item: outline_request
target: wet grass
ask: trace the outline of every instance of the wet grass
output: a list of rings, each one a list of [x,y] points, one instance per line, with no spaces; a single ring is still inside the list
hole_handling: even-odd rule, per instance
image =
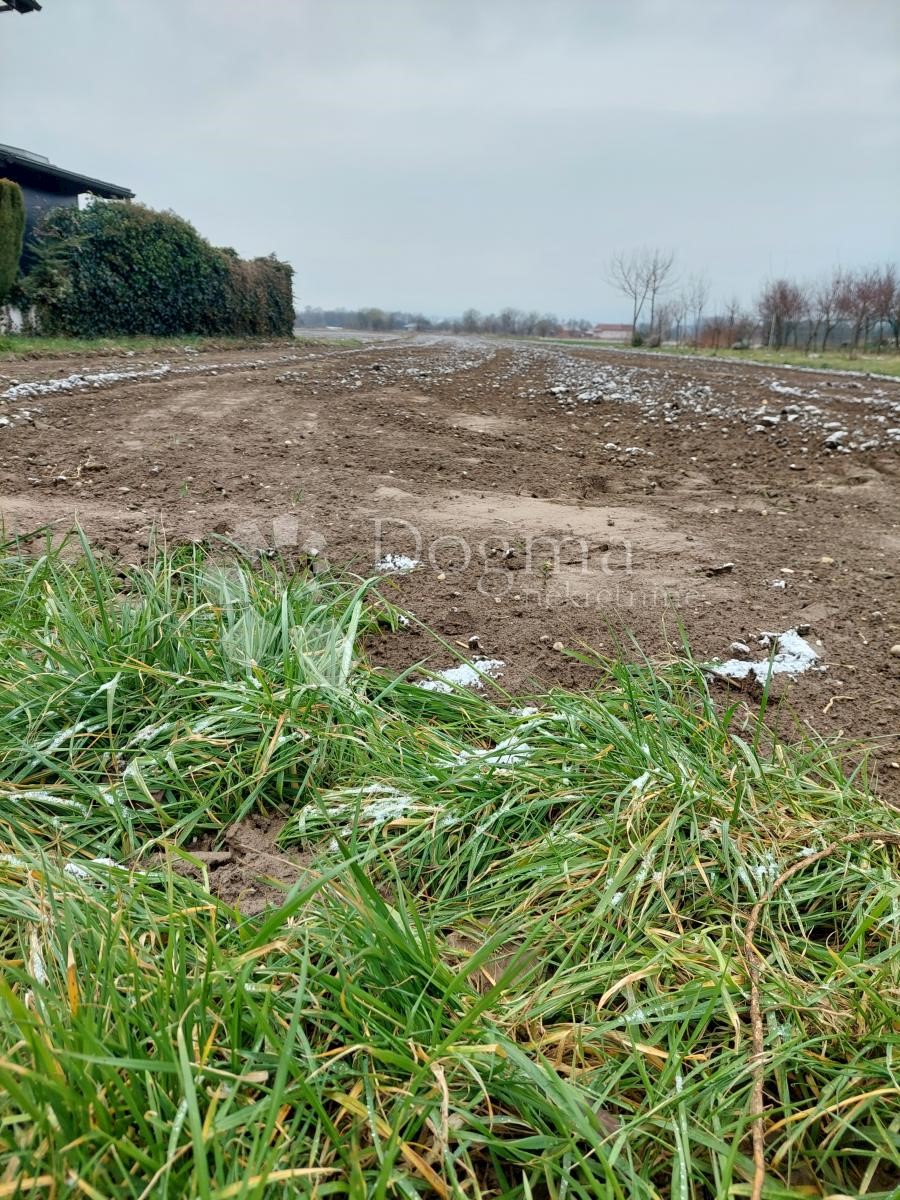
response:
[[[660,670],[598,661],[595,691],[546,693],[524,706],[487,681],[482,692],[433,692],[369,669],[360,639],[399,617],[368,581],[325,578],[210,558],[198,549],[153,552],[148,565],[121,571],[82,551],[21,555],[13,544],[0,555],[0,953],[0,1195],[205,1196],[667,1197],[889,1195],[898,1182],[897,1027],[900,920],[897,819],[820,743],[788,747],[712,705],[702,672],[688,660]],[[211,837],[255,811],[284,815],[283,846],[302,847],[311,863],[279,906],[249,918],[173,870],[197,832]]]

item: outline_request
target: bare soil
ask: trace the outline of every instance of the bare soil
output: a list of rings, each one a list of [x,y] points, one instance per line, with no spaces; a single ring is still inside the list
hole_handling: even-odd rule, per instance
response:
[[[180,874],[207,884],[211,893],[248,915],[258,914],[268,907],[282,904],[287,892],[299,881],[310,883],[315,878],[312,866],[316,857],[312,854],[302,855],[279,847],[277,839],[285,822],[283,818],[254,815],[215,836],[207,836],[187,848],[187,852],[198,865],[179,859],[174,862],[174,869]]]
[[[810,625],[809,639],[827,669],[777,681],[779,722],[870,745],[875,788],[887,796],[900,790],[900,657],[890,652],[900,639],[897,553],[900,548],[900,383],[882,378],[479,340],[419,337],[374,342],[366,347],[183,352],[164,361],[140,354],[0,363],[0,514],[8,533],[69,529],[76,518],[99,547],[130,562],[145,552],[154,526],[172,539],[226,536],[251,549],[306,553],[368,575],[386,554],[405,554],[423,564],[407,575],[386,575],[383,592],[465,651],[474,635],[483,654],[506,662],[501,683],[515,694],[552,683],[588,688],[599,671],[553,647],[664,660],[680,653],[684,637],[698,658],[729,657],[734,640],[756,647],[760,633]],[[450,657],[416,632],[415,624],[371,644],[374,662],[404,670],[426,655],[434,668],[450,665]],[[52,379],[68,381],[60,392],[42,390]]]

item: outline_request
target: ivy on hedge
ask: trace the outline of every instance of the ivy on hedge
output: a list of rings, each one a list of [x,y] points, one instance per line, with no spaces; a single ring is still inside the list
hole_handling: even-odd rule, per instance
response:
[[[35,306],[38,326],[43,333],[87,337],[119,334],[290,335],[294,322],[291,266],[273,256],[242,261],[233,250],[213,247],[185,220],[170,212],[157,212],[134,202],[96,201],[85,209],[55,208],[39,223],[35,264],[24,282],[27,299]]]
[[[12,290],[17,277],[22,248],[25,223],[25,208],[22,190],[18,184],[6,178],[0,178],[0,304],[4,301]]]

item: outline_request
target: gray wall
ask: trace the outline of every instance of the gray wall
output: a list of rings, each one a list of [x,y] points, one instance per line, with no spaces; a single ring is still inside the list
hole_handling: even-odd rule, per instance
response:
[[[77,205],[77,194],[66,195],[41,189],[21,182],[26,210],[25,245],[21,263],[23,271],[27,271],[33,260],[32,244],[34,227],[44,214],[53,208],[64,206],[71,207]]]

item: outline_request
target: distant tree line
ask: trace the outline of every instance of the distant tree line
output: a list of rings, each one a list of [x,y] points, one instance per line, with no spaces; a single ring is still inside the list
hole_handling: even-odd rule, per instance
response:
[[[408,329],[430,329],[434,327],[432,322],[422,314],[387,310],[377,307],[369,307],[353,310],[344,308],[328,309],[320,307],[307,306],[296,314],[295,327],[315,329],[332,327],[352,330],[381,332]]]
[[[556,315],[522,311],[512,308],[505,308],[498,314],[484,314],[471,307],[459,316],[431,320],[420,313],[389,311],[374,307],[353,310],[343,309],[330,309],[308,306],[296,314],[297,328],[324,328],[331,327],[364,331],[430,330],[461,333],[486,333],[522,336],[553,336],[568,332],[588,334],[594,326],[589,320],[572,318],[562,322]]]
[[[900,350],[900,278],[894,264],[851,272],[837,267],[827,276],[815,282],[801,282],[780,278],[767,283],[758,300],[757,309],[766,343],[777,348],[791,344],[798,347],[824,350],[837,341],[853,350],[863,347],[878,349],[892,343],[895,349]]]
[[[781,277],[766,282],[754,304],[747,307],[736,296],[711,306],[709,278],[700,271],[677,277],[674,252],[653,248],[612,255],[606,278],[631,303],[631,344],[657,346],[665,342],[707,348],[748,348],[752,345],[822,351],[838,347],[850,350],[900,348],[900,274],[893,264],[855,271],[837,267],[821,279],[804,282]],[[296,315],[298,328],[338,327],[363,331],[438,331],[536,337],[589,337],[595,327],[590,320],[509,308],[487,315],[472,307],[456,317],[430,319],[421,314],[370,307],[355,310],[308,307]]]

